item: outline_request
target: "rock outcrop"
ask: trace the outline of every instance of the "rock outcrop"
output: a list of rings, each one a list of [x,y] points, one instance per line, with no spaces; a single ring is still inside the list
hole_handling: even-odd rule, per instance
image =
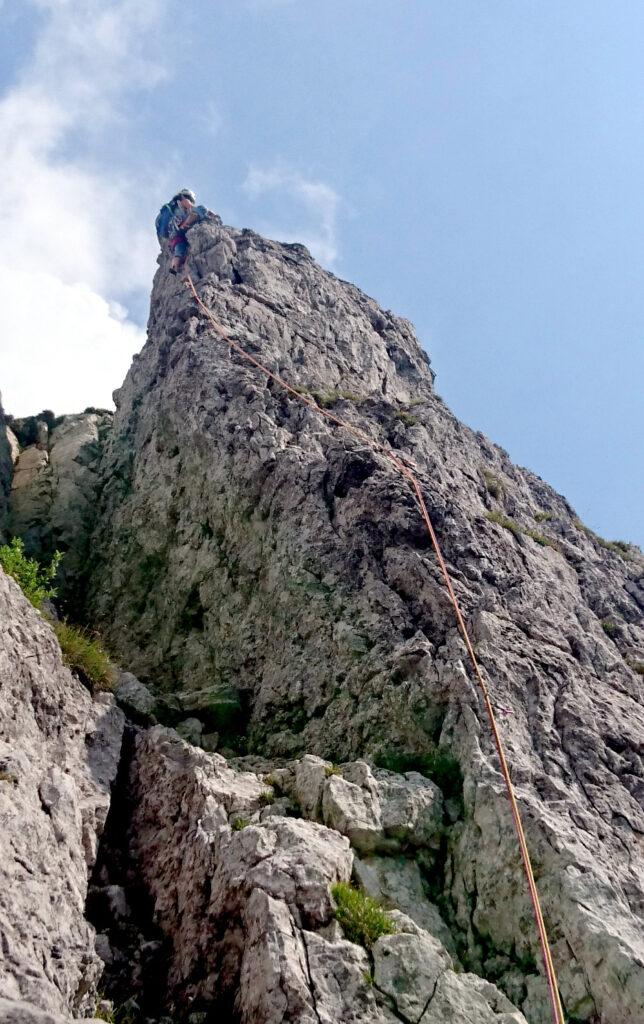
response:
[[[0,540],[5,538],[9,508],[9,496],[13,474],[13,467],[17,456],[15,438],[10,428],[6,422],[5,416],[0,397]]]
[[[162,257],[152,296],[148,341],[119,392],[112,428],[90,416],[67,418],[45,441],[21,453],[14,484],[13,525],[43,555],[58,547],[69,552],[65,585],[125,668],[117,693],[134,720],[88,904],[110,987],[140,1002],[137,1014],[201,1024],[205,1015],[239,1024],[328,1021],[481,1024],[548,1024],[550,1017],[528,897],[496,755],[437,565],[408,487],[373,449],[293,400],[224,345]],[[417,467],[428,506],[496,706],[533,858],[567,1017],[576,1024],[637,1024],[644,1019],[644,694],[644,561],[636,547],[603,540],[584,528],[564,499],[483,437],[457,422],[434,391],[432,370],[409,325],[317,266],[302,246],[277,244],[214,221],[192,229],[191,267],[199,295],[234,338],[290,383]],[[61,1014],[83,1012],[98,971],[81,905],[116,763],[110,752],[94,792],[80,724],[98,708],[74,683],[68,716],[60,695],[71,679],[58,663],[49,629],[23,603],[0,651],[36,644],[36,658],[2,672],[9,736],[25,785],[0,790],[17,808],[6,870],[27,873],[26,902],[8,933],[11,971],[0,975],[0,997]],[[330,886],[351,877],[390,908],[397,929],[366,950],[347,939],[335,921]],[[65,889],[38,919],[45,861],[33,866],[29,835],[45,843],[60,833],[66,859],[56,875]],[[90,801],[88,850],[81,864],[84,801]],[[157,721],[175,725],[184,737],[227,758],[191,747]],[[104,719],[116,745],[116,711],[105,704]]]
[[[93,932],[83,913],[88,880],[109,808],[111,786],[119,763],[123,718],[110,695],[93,698],[63,664],[55,634],[21,594],[17,585],[0,570],[0,835],[0,1019],[4,1022],[47,1022],[91,1015],[103,964],[95,952]]]
[[[27,446],[20,451],[15,468],[11,492],[9,526],[12,533],[23,538],[27,552],[43,561],[49,561],[56,549],[65,554],[57,579],[58,596],[67,606],[78,607],[89,555],[89,541],[93,526],[99,486],[98,468],[105,438],[110,429],[112,417],[110,413],[86,413],[60,417],[50,430],[44,422],[40,424],[39,442]]]
[[[476,1024],[525,1024],[525,1019],[498,989],[474,976],[454,973],[452,958],[439,941],[398,910],[391,915],[395,933],[380,936],[369,950],[346,940],[334,919],[331,885],[350,879],[354,855],[346,836],[322,824],[295,816],[298,804],[273,795],[283,784],[311,797],[310,818],[323,806],[325,791],[356,784],[337,774],[323,775],[332,766],[312,757],[266,776],[230,766],[223,757],[191,748],[171,730],[155,727],[137,736],[129,777],[131,807],[130,852],[135,873],[153,899],[155,924],[167,940],[164,1006],[181,1020],[206,1012],[212,1020],[234,1020],[244,1024],[274,1024],[286,1020],[312,1024],[384,1024],[395,1021],[431,1024],[451,1019]],[[433,842],[438,794],[427,780],[383,778],[377,783],[366,766],[358,763],[343,767],[344,775],[362,780],[374,799],[382,798],[381,837],[392,852],[391,831],[403,842],[400,827],[388,821],[386,808],[393,784],[409,790],[408,811],[397,805],[396,816],[420,844]],[[350,816],[351,799],[347,792],[334,803]],[[105,934],[108,964],[119,958]],[[123,908],[128,894],[120,889]],[[157,990],[162,977],[155,973]],[[137,952],[129,961],[141,960]]]
[[[459,816],[446,824],[438,888],[442,911],[464,965],[505,988],[535,1024],[549,1017],[526,892],[497,761],[434,558],[407,487],[374,452],[290,399],[224,346],[186,292],[162,267],[155,279],[147,343],[118,394],[113,432],[104,457],[89,602],[90,613],[129,668],[226,744],[285,758],[309,752],[339,760],[362,758],[393,767],[420,761],[440,786],[446,757],[456,755],[465,783],[451,798]],[[636,548],[602,541],[583,528],[564,499],[534,475],[512,465],[505,453],[459,423],[435,394],[428,362],[408,324],[384,312],[352,286],[321,271],[302,247],[281,245],[212,222],[193,231],[192,268],[200,296],[236,339],[294,384],[415,464],[499,713],[543,897],[565,1004],[573,1020],[633,1024],[644,1016],[642,748],[643,562]],[[362,820],[356,834],[367,835],[373,823]]]

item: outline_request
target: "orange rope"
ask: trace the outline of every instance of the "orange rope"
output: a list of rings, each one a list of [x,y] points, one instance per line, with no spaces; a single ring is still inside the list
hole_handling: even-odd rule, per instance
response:
[[[508,796],[535,919],[548,986],[554,1024],[565,1024],[556,975],[527,843],[519,809],[502,741],[488,689],[483,677],[437,537],[425,503],[420,484],[411,469],[389,449],[358,428],[322,408],[307,394],[300,392],[246,351],[230,337],[198,295],[191,277],[188,273],[185,282],[218,335],[244,359],[317,414],[340,427],[386,457],[409,485],[433,546],[457,621],[484,703]]]

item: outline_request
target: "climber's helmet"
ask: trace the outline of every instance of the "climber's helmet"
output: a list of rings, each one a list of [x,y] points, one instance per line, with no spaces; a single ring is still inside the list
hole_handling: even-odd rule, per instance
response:
[[[185,198],[189,199],[192,204],[196,204],[196,196],[194,192],[189,189],[185,188],[178,191],[178,192],[174,198],[179,199]]]

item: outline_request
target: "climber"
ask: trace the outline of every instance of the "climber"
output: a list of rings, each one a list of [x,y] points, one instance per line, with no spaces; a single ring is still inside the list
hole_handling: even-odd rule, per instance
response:
[[[161,245],[166,241],[172,256],[172,260],[169,270],[171,274],[176,274],[184,268],[186,262],[189,245],[186,233],[189,228],[206,218],[210,212],[204,206],[196,205],[196,197],[193,191],[186,188],[176,193],[170,201],[162,207],[155,221],[157,236]]]

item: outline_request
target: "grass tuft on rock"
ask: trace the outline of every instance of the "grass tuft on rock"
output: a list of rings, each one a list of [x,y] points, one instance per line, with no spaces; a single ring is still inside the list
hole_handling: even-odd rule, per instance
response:
[[[373,899],[346,882],[338,882],[331,887],[331,893],[335,903],[334,915],[348,940],[370,949],[380,936],[390,934],[394,934],[397,930],[394,923],[380,905]]]
[[[504,491],[503,485],[500,479],[494,474],[488,470],[483,469],[482,474],[487,492],[496,500],[500,500],[502,498]]]
[[[7,544],[0,547],[0,564],[6,573],[12,577],[21,588],[25,596],[35,608],[40,609],[44,600],[56,596],[56,590],[52,585],[62,556],[60,552],[56,551],[49,565],[42,565],[35,559],[28,558],[25,554],[23,541],[16,537]]]
[[[51,623],[58,639],[65,664],[78,675],[91,691],[112,690],[115,682],[115,672],[106,652],[97,636],[93,636],[86,630],[63,621]]]

